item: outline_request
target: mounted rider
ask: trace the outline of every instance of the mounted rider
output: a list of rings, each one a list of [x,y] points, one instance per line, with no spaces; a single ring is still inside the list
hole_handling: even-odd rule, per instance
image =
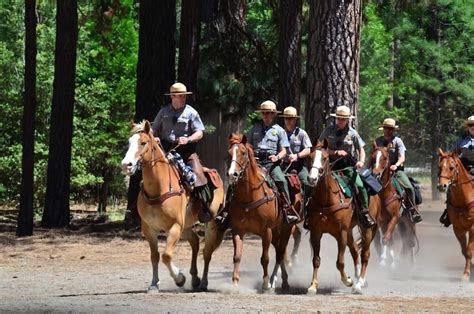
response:
[[[301,118],[297,113],[296,108],[289,106],[284,109],[282,114],[278,116],[284,118],[285,130],[289,144],[288,153],[284,159],[282,166],[288,173],[295,170],[302,185],[304,200],[309,199],[312,188],[309,184],[308,179],[309,172],[307,167],[305,164],[308,156],[310,156],[312,144],[306,131],[298,126],[297,125],[297,119]]]
[[[343,174],[350,180],[351,185],[356,187],[356,192],[362,204],[360,209],[359,216],[363,227],[368,228],[373,226],[375,222],[371,216],[368,209],[369,197],[368,193],[358,173],[354,168],[359,169],[363,169],[365,158],[365,153],[364,149],[365,143],[356,130],[349,125],[349,120],[356,117],[351,115],[350,108],[344,105],[336,108],[336,114],[329,114],[336,118],[336,124],[325,128],[318,139],[321,143],[325,138],[328,142],[328,149],[330,162],[333,163],[332,170],[342,170]],[[357,152],[357,161],[355,158]]]
[[[277,187],[280,193],[283,194],[283,203],[282,205],[287,217],[287,221],[290,223],[296,222],[299,218],[288,211],[291,209],[289,189],[287,181],[280,167],[281,162],[287,154],[287,150],[290,145],[285,130],[275,122],[275,116],[281,112],[276,110],[276,105],[273,101],[267,100],[260,104],[260,109],[256,111],[261,113],[262,120],[256,123],[249,132],[247,136],[248,143],[253,145],[255,157],[258,158],[260,165],[267,170]]]
[[[453,151],[457,153],[463,165],[474,179],[474,114],[464,121],[464,125],[467,129],[468,135],[460,139],[451,147],[450,151]],[[439,220],[445,227],[449,227],[451,223],[449,219],[448,213],[446,208],[441,216]],[[449,197],[449,190],[447,194]]]
[[[412,220],[415,224],[423,220],[417,208],[415,200],[415,190],[408,177],[403,170],[404,170],[405,154],[406,148],[401,138],[394,135],[394,130],[398,130],[399,128],[394,119],[390,118],[385,118],[379,129],[384,131],[384,135],[376,138],[375,143],[377,147],[387,147],[389,155],[390,169],[394,174],[394,176],[405,190],[409,199],[407,203],[407,207]]]
[[[186,96],[192,94],[192,92],[188,92],[185,85],[179,82],[174,84],[170,88],[170,92],[165,94],[170,96],[171,103],[163,107],[158,113],[153,122],[152,126],[153,132],[155,137],[159,137],[161,143],[166,152],[169,152],[168,157],[179,160],[181,157],[187,165],[191,167],[196,177],[192,194],[193,201],[196,200],[200,202],[199,218],[201,222],[207,222],[211,218],[209,210],[209,204],[212,199],[211,192],[200,160],[196,152],[197,142],[203,138],[204,125],[198,112],[191,106],[186,103]]]

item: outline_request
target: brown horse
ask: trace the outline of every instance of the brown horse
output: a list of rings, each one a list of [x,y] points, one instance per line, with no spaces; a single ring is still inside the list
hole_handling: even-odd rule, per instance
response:
[[[342,192],[339,184],[332,174],[329,159],[329,154],[327,150],[328,143],[325,139],[323,144],[318,144],[310,156],[312,166],[309,175],[309,181],[314,187],[306,219],[310,232],[310,240],[313,250],[313,275],[311,284],[307,293],[316,293],[319,285],[318,278],[318,272],[321,260],[320,255],[320,241],[324,233],[329,233],[337,240],[338,248],[337,268],[340,272],[341,280],[348,287],[353,286],[353,293],[361,293],[361,289],[366,283],[365,277],[370,254],[370,245],[377,231],[377,225],[367,229],[359,226],[362,239],[361,260],[361,268],[359,268],[359,258],[358,247],[353,238],[352,229],[359,223],[353,212],[354,201]],[[344,256],[347,244],[348,245],[353,259],[357,280],[355,286],[353,281],[346,273],[344,269]],[[369,205],[370,214],[376,219],[380,211],[380,200],[378,196],[372,196]]]
[[[438,150],[439,158],[438,188],[441,190],[448,190],[447,205],[449,218],[452,223],[455,235],[461,246],[462,253],[465,258],[465,266],[462,279],[465,281],[469,281],[471,273],[472,261],[472,257],[474,250],[474,182],[470,175],[464,167],[457,154],[453,152],[445,152],[441,149]],[[465,236],[468,232],[468,238]]]
[[[190,192],[183,188],[176,167],[169,163],[162,148],[154,138],[148,120],[141,123],[132,125],[132,134],[129,140],[129,148],[122,162],[122,167],[129,175],[134,173],[140,166],[142,170],[143,180],[137,203],[138,212],[141,218],[141,229],[149,244],[150,250],[153,275],[151,284],[149,288],[150,291],[159,289],[158,266],[160,255],[158,249],[158,235],[161,230],[167,232],[166,244],[162,258],[177,286],[183,286],[186,279],[181,270],[173,264],[172,259],[174,248],[182,236],[188,240],[192,248],[192,256],[190,273],[192,277],[192,287],[196,289],[199,285],[203,289],[207,289],[207,272],[212,253],[222,240],[223,235],[214,225],[213,221],[207,225],[204,253],[205,265],[202,282],[199,277],[196,264],[199,250],[199,238],[192,228],[198,219],[197,211],[193,208],[196,204],[190,203]],[[209,209],[214,217],[224,200],[224,191],[221,183],[219,188],[214,188],[214,197]]]
[[[230,134],[229,139],[229,154],[231,158],[231,163],[228,171],[229,177],[229,184],[233,186],[234,193],[228,205],[229,219],[232,232],[234,249],[234,269],[232,278],[234,285],[238,286],[240,275],[240,263],[242,255],[244,235],[249,232],[260,236],[262,240],[262,250],[261,263],[263,270],[263,278],[262,291],[274,290],[278,266],[282,271],[282,289],[289,289],[288,276],[284,259],[287,245],[294,226],[286,223],[278,205],[277,195],[266,180],[266,174],[258,165],[251,145],[247,143],[245,135],[237,134]],[[269,250],[271,242],[275,248],[276,254],[276,263],[274,271],[270,278],[268,274]]]
[[[402,239],[402,254],[407,255],[414,261],[414,255],[413,248],[416,242],[416,227],[405,214],[400,216],[400,210],[403,205],[403,199],[398,194],[392,182],[392,174],[390,170],[389,154],[387,147],[378,147],[374,144],[369,163],[372,168],[372,173],[380,178],[382,189],[379,193],[382,207],[381,214],[378,222],[383,234],[382,242],[383,248],[380,250],[380,243],[375,241],[376,248],[380,253],[380,265],[386,266],[387,250],[391,256],[392,260],[391,266],[395,268],[395,253],[393,247],[394,243],[392,237],[393,232],[398,224]]]

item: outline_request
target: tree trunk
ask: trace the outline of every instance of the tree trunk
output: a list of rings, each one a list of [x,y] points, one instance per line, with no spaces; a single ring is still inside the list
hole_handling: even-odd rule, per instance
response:
[[[301,36],[302,14],[302,0],[280,0],[279,37],[279,95],[278,106],[280,110],[287,106],[293,106],[300,112],[300,92],[301,70]]]
[[[55,55],[55,75],[53,85],[53,94],[51,118],[50,138],[46,194],[44,211],[42,219],[42,226],[48,228],[58,228],[68,226],[70,221],[69,193],[70,189],[71,148],[72,142],[73,116],[75,85],[76,55],[76,49],[78,32],[77,15],[77,0],[57,0],[57,8],[56,21],[57,25]]]
[[[176,0],[140,0],[139,17],[139,46],[137,70],[136,105],[135,121],[138,122],[144,119],[151,121],[154,119],[161,106],[165,103],[164,93],[168,92],[175,79],[175,59],[176,45],[175,41],[176,19]],[[128,193],[128,199],[126,220],[138,221],[138,214],[136,206],[139,189],[139,183],[141,179],[141,173],[138,173],[131,177]]]
[[[36,112],[36,56],[37,52],[36,31],[37,22],[36,11],[36,0],[25,0],[25,78],[24,105],[22,129],[23,136],[22,145],[22,176],[20,198],[20,207],[18,217],[17,236],[29,236],[33,234],[33,217],[34,189],[34,144],[35,146],[34,134],[36,122],[35,116]]]
[[[334,112],[336,107],[342,105],[349,106],[353,115],[357,114],[359,95],[359,59],[361,15],[361,0],[341,1],[321,1],[311,0],[310,5],[307,74],[307,105],[305,117],[306,127],[311,138],[317,137],[327,125],[335,123],[328,118],[330,113]]]
[[[194,93],[188,97],[188,103],[194,105],[197,95],[197,77],[199,66],[199,48],[201,32],[200,5],[199,1],[193,0],[182,0],[180,33],[178,72],[178,81],[186,85],[188,91],[192,91]]]

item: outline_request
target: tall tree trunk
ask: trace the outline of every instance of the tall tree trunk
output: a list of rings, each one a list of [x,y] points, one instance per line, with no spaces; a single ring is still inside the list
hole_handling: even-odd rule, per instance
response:
[[[175,59],[176,45],[175,41],[176,19],[176,0],[141,0],[139,10],[139,46],[137,70],[136,105],[135,121],[139,121],[146,119],[152,122],[160,108],[165,102],[164,94],[174,82],[175,78]],[[130,178],[126,220],[138,221],[138,214],[136,206],[139,189],[139,183],[142,175],[138,173]]]
[[[301,36],[302,14],[302,0],[280,0],[279,29],[279,96],[278,105],[280,110],[287,106],[294,106],[300,112],[300,91],[301,69]]]
[[[77,0],[57,0],[56,18],[56,40],[53,91],[53,104],[51,110],[51,121],[48,164],[48,174],[46,186],[46,195],[43,216],[41,225],[46,228],[61,228],[69,225],[69,195],[71,163],[72,129],[74,102],[74,95],[76,68],[77,24]]]
[[[36,31],[37,22],[36,11],[36,0],[25,0],[25,75],[24,106],[22,128],[23,137],[22,144],[22,176],[20,198],[20,207],[18,217],[17,236],[29,236],[33,234],[33,212],[34,190],[34,144],[35,146],[34,134],[36,122],[35,116],[36,112],[36,56],[37,52]]]
[[[349,106],[353,114],[357,113],[359,97],[359,61],[361,14],[361,0],[341,1],[322,1],[310,0],[310,7],[307,71],[307,105],[305,117],[306,126],[311,138],[317,137],[327,125],[335,123],[328,118],[330,113],[334,112],[336,107],[342,105]]]
[[[42,220],[42,226],[48,228],[56,228],[68,226],[70,221],[70,210],[69,203],[70,181],[71,154],[73,123],[73,116],[75,85],[76,51],[78,31],[77,16],[77,0],[57,0],[57,8],[56,21],[57,25],[55,55],[55,75],[53,85],[53,94],[51,118],[50,138],[45,205]]]
[[[188,103],[194,105],[197,95],[197,77],[199,66],[199,48],[201,32],[201,21],[200,12],[201,4],[195,0],[182,0],[180,33],[178,71],[178,80],[187,86],[187,90],[194,92],[188,99]]]

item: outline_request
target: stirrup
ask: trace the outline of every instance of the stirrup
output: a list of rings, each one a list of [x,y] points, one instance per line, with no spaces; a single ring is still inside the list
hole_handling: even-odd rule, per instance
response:
[[[363,227],[367,229],[372,227],[376,224],[375,223],[374,219],[373,219],[368,211],[364,212],[361,212],[361,217],[360,221]]]
[[[423,219],[421,215],[422,214],[419,214],[417,210],[413,208],[412,208],[408,210],[410,211],[409,212],[410,220],[415,224],[421,222]]]
[[[287,223],[292,224],[297,223],[299,219],[299,217],[295,215],[288,215],[287,213],[286,218]]]
[[[216,223],[221,224],[222,224],[226,221],[228,214],[227,212],[223,212],[219,214],[218,214],[214,219]]]
[[[447,212],[447,209],[445,209],[443,213],[439,219],[439,222],[445,226],[445,227],[449,227],[451,224],[450,219],[449,221],[449,216]]]

